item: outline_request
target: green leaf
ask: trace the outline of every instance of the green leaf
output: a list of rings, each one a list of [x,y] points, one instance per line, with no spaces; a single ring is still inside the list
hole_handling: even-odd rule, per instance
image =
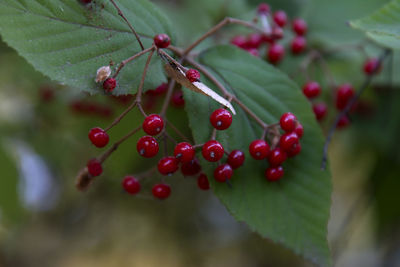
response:
[[[388,47],[396,49],[400,49],[400,0],[394,0],[381,8],[370,15],[360,19],[351,21],[350,25],[355,28],[365,32],[367,36],[374,40],[380,44]]]
[[[0,0],[0,32],[4,40],[37,69],[54,80],[92,93],[101,91],[101,85],[95,83],[96,72],[99,67],[107,65],[112,61],[116,64],[140,51],[140,47],[134,36],[127,25],[118,14],[116,10],[108,0],[93,1],[93,3],[86,6],[81,4],[76,0]],[[145,47],[149,47],[152,43],[153,36],[159,33],[165,33],[175,40],[168,20],[153,4],[146,0],[118,0],[116,2],[122,11],[141,37]],[[146,55],[128,64],[123,70],[118,77],[119,86],[115,89],[115,94],[134,93],[139,83],[146,59]],[[161,61],[154,56],[144,87],[149,88],[159,85],[165,78],[162,74]]]
[[[295,158],[291,158],[284,163],[285,175],[281,181],[274,183],[267,182],[263,174],[268,165],[266,161],[258,161],[251,159],[248,153],[248,146],[252,140],[260,138],[262,131],[258,125],[236,105],[237,114],[228,130],[218,132],[217,138],[227,150],[240,149],[246,153],[246,161],[243,167],[235,171],[231,188],[225,184],[219,184],[214,181],[212,173],[217,164],[202,162],[215,192],[235,218],[248,224],[250,228],[265,237],[282,244],[308,259],[322,266],[330,266],[331,262],[327,239],[327,224],[329,215],[331,192],[330,172],[320,170],[323,145],[323,138],[321,130],[317,124],[309,102],[305,99],[297,85],[284,74],[270,65],[232,46],[219,46],[201,53],[200,61],[223,80],[228,88],[245,104],[267,123],[276,123],[282,114],[289,111],[297,115],[305,130],[301,144],[303,148],[301,154]],[[206,127],[209,123],[209,115],[217,106],[214,101],[185,89],[185,98],[190,125],[196,143],[203,143],[211,137],[211,127]]]

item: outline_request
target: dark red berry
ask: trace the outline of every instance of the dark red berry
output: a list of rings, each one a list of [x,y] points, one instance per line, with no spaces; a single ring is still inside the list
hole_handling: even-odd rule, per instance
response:
[[[280,119],[280,127],[286,132],[293,132],[297,124],[297,117],[293,114],[289,112],[287,112],[282,115]]]
[[[365,73],[365,74],[370,75],[377,74],[381,71],[381,67],[380,64],[379,59],[375,58],[369,58],[364,64],[363,69]]]
[[[268,157],[268,161],[270,164],[270,166],[278,166],[282,164],[287,158],[287,156],[286,152],[279,147],[276,148],[272,150],[271,151]]]
[[[298,138],[301,138],[302,137],[304,133],[304,129],[302,125],[303,124],[297,123],[296,127],[295,128],[294,132],[297,134]]]
[[[281,136],[280,140],[280,144],[279,145],[283,150],[287,152],[288,151],[295,145],[299,143],[299,139],[296,133],[292,132],[291,133],[287,133]]]
[[[174,93],[171,100],[172,104],[176,107],[180,107],[184,106],[185,103],[182,91],[178,91]]]
[[[296,19],[293,22],[292,28],[293,30],[296,34],[301,36],[306,34],[307,30],[307,23],[302,19],[298,19],[300,18]]]
[[[182,142],[177,144],[174,150],[174,155],[179,161],[183,163],[192,161],[194,158],[195,154],[195,150],[192,145],[186,142]]]
[[[169,197],[171,192],[171,189],[169,185],[167,184],[157,184],[153,186],[152,191],[153,196],[159,199],[165,199]]]
[[[144,121],[142,125],[143,129],[145,132],[146,133],[153,136],[158,134],[163,130],[164,124],[163,120],[160,115],[154,114],[150,114],[152,115],[147,116]]]
[[[130,194],[136,194],[141,190],[141,186],[139,180],[132,176],[127,176],[123,178],[122,185],[125,191]]]
[[[159,34],[154,37],[154,44],[159,48],[167,48],[170,44],[171,40],[169,36],[165,34]]]
[[[188,71],[187,69],[186,76],[189,80],[189,81],[193,83],[193,82],[197,82],[200,81],[200,74],[197,70],[193,69],[189,69]]]
[[[95,158],[91,159],[87,162],[87,167],[88,171],[91,176],[97,176],[101,175],[103,171],[102,166],[100,161]]]
[[[221,109],[223,108],[215,110],[211,115],[210,118],[211,125],[218,130],[223,130],[228,129],[232,122],[232,116],[230,112],[225,109]]]
[[[88,136],[93,145],[100,148],[105,146],[107,145],[109,141],[109,137],[107,133],[102,129],[98,127],[94,128],[92,128],[89,133]]]
[[[201,167],[197,159],[196,158],[189,162],[182,163],[181,167],[181,171],[184,176],[192,176],[197,174],[201,171]]]
[[[303,86],[303,89],[302,89],[305,96],[310,99],[317,97],[321,92],[321,88],[318,82],[312,81],[308,82]]]
[[[240,35],[233,37],[231,40],[231,44],[232,44],[240,48],[247,48],[247,38],[245,36]]]
[[[163,175],[169,175],[177,171],[178,169],[178,160],[174,157],[169,156],[160,159],[157,166],[159,172]]]
[[[342,84],[338,89],[336,93],[336,108],[340,110],[342,110],[346,107],[349,102],[353,97],[355,93],[353,87],[349,84]]]
[[[91,3],[93,1],[91,0],[79,0],[81,3],[86,5],[87,4]]]
[[[233,169],[236,169],[243,165],[245,159],[245,155],[242,151],[238,150],[234,150],[229,154],[227,162]]]
[[[284,171],[282,166],[276,166],[278,167],[273,167],[267,168],[265,172],[265,176],[268,181],[276,181],[280,180],[283,176],[284,175]]]
[[[300,36],[295,36],[291,43],[291,50],[293,54],[299,54],[303,52],[305,50],[306,46],[306,39],[304,37]]]
[[[233,175],[233,171],[232,167],[228,164],[221,164],[223,165],[219,165],[214,171],[214,177],[216,181],[220,182],[224,182],[227,180],[231,179],[232,175]]]
[[[345,115],[341,117],[338,122],[336,127],[340,129],[344,128],[350,124],[350,120],[349,120],[348,116]]]
[[[288,157],[293,157],[300,153],[301,151],[301,145],[300,143],[296,143],[298,144],[293,145],[287,152]]]
[[[283,46],[279,44],[271,44],[268,50],[268,61],[272,64],[276,64],[280,62],[283,59],[285,51]]]
[[[197,179],[197,184],[200,189],[205,190],[209,190],[210,188],[209,182],[207,176],[203,173],[201,173]]]
[[[274,27],[272,31],[271,36],[273,40],[279,40],[283,38],[284,34],[283,30],[281,29],[283,28],[278,27]]]
[[[268,144],[265,140],[257,139],[259,140],[255,140],[250,144],[249,149],[250,154],[254,159],[259,160],[265,159],[269,154],[270,150],[270,148]]]
[[[264,15],[268,13],[269,13],[270,9],[270,6],[269,5],[265,3],[261,3],[261,5],[260,3],[257,9],[258,14],[262,14]]]
[[[325,103],[315,103],[317,104],[313,104],[313,111],[317,120],[320,121],[324,119],[327,113],[327,107]]]
[[[203,145],[202,150],[202,154],[203,156],[207,161],[214,162],[218,161],[223,157],[224,153],[224,149],[223,147],[218,141],[214,140],[210,140]]]
[[[157,154],[159,150],[159,146],[155,138],[154,138],[150,136],[144,136],[140,138],[137,143],[137,150],[140,155],[144,157],[149,158],[153,157]]]
[[[103,88],[107,93],[111,92],[115,89],[117,84],[116,79],[112,78],[110,78],[106,79],[103,83]]]
[[[168,89],[168,85],[167,83],[163,83],[160,85],[155,89],[154,90],[154,94],[156,95],[160,95],[164,94],[167,90]]]
[[[248,37],[246,45],[246,48],[253,48],[258,49],[262,43],[263,41],[263,36],[261,34],[255,33],[253,33],[248,36]]]
[[[287,21],[287,16],[285,12],[281,10],[274,12],[273,19],[274,21],[278,26],[283,27],[286,25]]]

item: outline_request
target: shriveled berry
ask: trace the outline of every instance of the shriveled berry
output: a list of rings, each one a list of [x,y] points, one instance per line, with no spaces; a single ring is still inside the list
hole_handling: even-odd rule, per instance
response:
[[[202,190],[209,190],[210,188],[210,187],[209,183],[208,178],[204,173],[202,173],[198,176],[197,181],[197,183],[198,187]]]
[[[140,155],[144,157],[149,158],[153,157],[157,154],[159,150],[159,146],[158,143],[155,138],[154,138],[150,136],[144,136],[140,138],[137,143],[137,150]]]
[[[108,93],[113,91],[116,87],[117,83],[116,79],[112,78],[110,78],[106,79],[103,83],[103,89]]]
[[[200,74],[197,70],[193,69],[189,69],[188,71],[187,69],[186,76],[189,80],[189,81],[193,83],[193,82],[197,82],[200,81]]]
[[[350,121],[348,117],[349,116],[343,115],[339,120],[336,127],[339,129],[340,129],[344,128],[350,124]]]
[[[296,143],[298,144],[293,145],[287,152],[288,157],[293,157],[297,155],[301,152],[301,148],[302,148],[300,143]]]
[[[294,55],[302,53],[305,50],[306,46],[306,39],[304,37],[300,36],[295,36],[291,43],[291,50]]]
[[[122,185],[125,191],[130,194],[136,194],[141,191],[141,186],[139,180],[132,176],[125,176],[122,182]]]
[[[184,106],[185,103],[182,91],[178,91],[174,93],[171,100],[172,104],[176,107],[180,107]]]
[[[91,176],[97,176],[101,175],[103,171],[102,166],[100,161],[95,158],[91,159],[87,162],[87,167],[88,171]]]
[[[145,133],[146,133],[153,136],[158,134],[163,130],[164,124],[163,120],[160,115],[154,114],[150,114],[152,115],[147,116],[144,121],[142,125],[142,127]]]
[[[202,150],[202,154],[204,158],[208,161],[213,162],[219,161],[223,156],[224,154],[224,149],[222,145],[218,141],[214,140],[210,140],[203,145]]]
[[[378,74],[381,70],[381,67],[379,59],[375,58],[369,58],[364,64],[363,69],[365,73],[365,74],[370,75]]]
[[[252,142],[249,147],[249,150],[250,154],[254,159],[259,160],[265,159],[269,154],[270,150],[270,148],[268,144],[265,140],[258,139],[253,141]]]
[[[263,38],[261,34],[255,33],[253,33],[249,35],[247,39],[246,48],[253,48],[258,49],[262,43],[263,42]]]
[[[274,21],[278,26],[283,27],[286,25],[287,21],[287,16],[285,12],[281,10],[274,12],[273,19]]]
[[[280,119],[280,127],[286,132],[293,132],[297,124],[297,118],[293,113],[289,112],[287,112],[282,115]]]
[[[171,192],[171,189],[169,185],[167,184],[157,184],[153,186],[152,191],[153,196],[159,199],[165,199],[169,197]]]
[[[278,167],[273,167],[267,168],[265,172],[265,176],[267,180],[273,182],[271,181],[276,181],[280,180],[283,176],[284,174],[284,170],[282,166],[276,166]]]
[[[268,161],[271,167],[272,166],[278,166],[282,164],[287,158],[287,155],[285,151],[279,147],[276,148],[272,150],[271,151],[268,157]]]
[[[349,102],[353,97],[355,93],[353,87],[349,84],[342,84],[338,89],[336,93],[336,107],[338,110],[342,110],[346,107]]]
[[[300,138],[302,137],[304,133],[304,129],[301,123],[298,122],[294,130],[294,131],[297,135],[299,139]]]
[[[177,171],[178,169],[178,161],[175,157],[169,156],[160,159],[157,166],[159,172],[163,175],[169,175]]]
[[[233,171],[232,167],[228,164],[221,164],[223,165],[219,165],[214,171],[214,177],[216,181],[220,182],[224,182],[227,180],[231,179],[232,175],[233,175]]]
[[[287,152],[288,151],[295,145],[299,143],[299,139],[296,133],[292,132],[291,133],[287,133],[281,136],[280,141],[280,146],[283,150]]]
[[[261,3],[261,5],[260,3],[257,9],[258,14],[262,14],[264,15],[268,13],[269,13],[270,9],[270,6],[269,5],[265,3]]]
[[[305,96],[310,99],[317,97],[321,92],[321,88],[318,82],[314,81],[309,81],[304,85],[302,89]]]
[[[247,39],[246,37],[242,35],[238,35],[238,36],[233,37],[230,42],[234,45],[240,48],[247,48]]]
[[[201,167],[197,159],[196,158],[191,161],[183,163],[182,163],[181,167],[181,171],[184,176],[192,176],[197,174],[201,171]]]
[[[232,122],[232,116],[230,112],[225,109],[221,109],[223,108],[215,110],[211,115],[210,118],[211,125],[218,130],[223,130],[228,129]]]
[[[183,163],[185,162],[189,162],[193,160],[195,155],[195,150],[192,145],[186,142],[181,142],[176,145],[174,151],[174,155],[179,161]]]
[[[167,48],[170,44],[171,40],[169,36],[166,34],[159,34],[154,37],[154,44],[159,48]]]
[[[272,64],[276,64],[280,62],[283,59],[285,51],[283,46],[279,44],[271,44],[268,50],[268,55],[267,53],[268,61]]]
[[[302,19],[298,18],[293,21],[293,23],[292,28],[294,32],[298,35],[302,36],[306,34],[307,30],[307,23]]]
[[[233,169],[236,169],[243,165],[245,159],[245,155],[242,151],[238,150],[234,150],[229,154],[227,162]]]
[[[320,121],[324,119],[327,113],[327,109],[328,111],[326,104],[321,102],[322,103],[319,103],[313,104],[313,111],[317,120]]]
[[[103,147],[107,145],[109,141],[109,137],[107,133],[102,129],[98,127],[94,128],[92,128],[89,133],[88,136],[93,145],[94,145],[99,148]]]

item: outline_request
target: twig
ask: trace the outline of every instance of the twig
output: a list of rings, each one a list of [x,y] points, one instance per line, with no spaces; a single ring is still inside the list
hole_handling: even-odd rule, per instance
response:
[[[128,63],[139,57],[144,54],[145,54],[150,51],[156,48],[153,46],[151,46],[151,47],[141,51],[142,52],[140,52],[125,60],[120,63],[118,68],[113,76],[114,78],[117,77],[117,76],[122,68]]]
[[[165,114],[167,110],[172,97],[173,91],[174,88],[176,83],[174,79],[171,79],[168,86],[166,97],[165,97],[163,105],[160,112],[160,116],[164,118],[165,120]]]
[[[188,137],[187,137],[178,129],[171,123],[165,118],[164,120],[166,121],[167,126],[168,126],[175,132],[180,136],[178,137],[180,137],[186,141],[190,143],[191,142]]]
[[[122,119],[123,118],[135,107],[137,103],[136,101],[137,100],[133,101],[131,105],[118,116],[110,125],[106,128],[105,129],[106,132],[119,123]]]

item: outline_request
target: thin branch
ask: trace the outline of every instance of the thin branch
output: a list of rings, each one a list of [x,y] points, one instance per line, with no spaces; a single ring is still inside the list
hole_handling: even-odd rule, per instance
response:
[[[160,112],[160,116],[164,118],[165,120],[165,114],[167,110],[171,100],[173,92],[174,86],[175,88],[176,81],[173,79],[171,79],[169,83],[165,99],[164,98],[164,102]]]
[[[173,131],[179,135],[179,137],[180,137],[186,141],[190,143],[191,142],[189,138],[187,137],[178,129],[171,123],[166,119],[164,119],[166,122],[167,126],[169,126]]]
[[[147,73],[151,60],[154,50],[151,50],[148,56],[143,72],[140,83],[138,89],[136,97],[136,101],[139,107],[139,109],[145,117],[146,116],[144,112],[141,107],[141,100],[143,89],[144,84]]]
[[[114,78],[117,77],[117,76],[122,68],[128,63],[152,50],[156,48],[153,46],[151,46],[151,47],[141,51],[142,52],[140,52],[125,60],[120,63],[118,68],[113,76]]]
[[[136,100],[132,102],[130,106],[119,115],[110,125],[106,128],[105,129],[106,132],[119,123],[122,119],[123,118],[135,107],[137,103]]]

